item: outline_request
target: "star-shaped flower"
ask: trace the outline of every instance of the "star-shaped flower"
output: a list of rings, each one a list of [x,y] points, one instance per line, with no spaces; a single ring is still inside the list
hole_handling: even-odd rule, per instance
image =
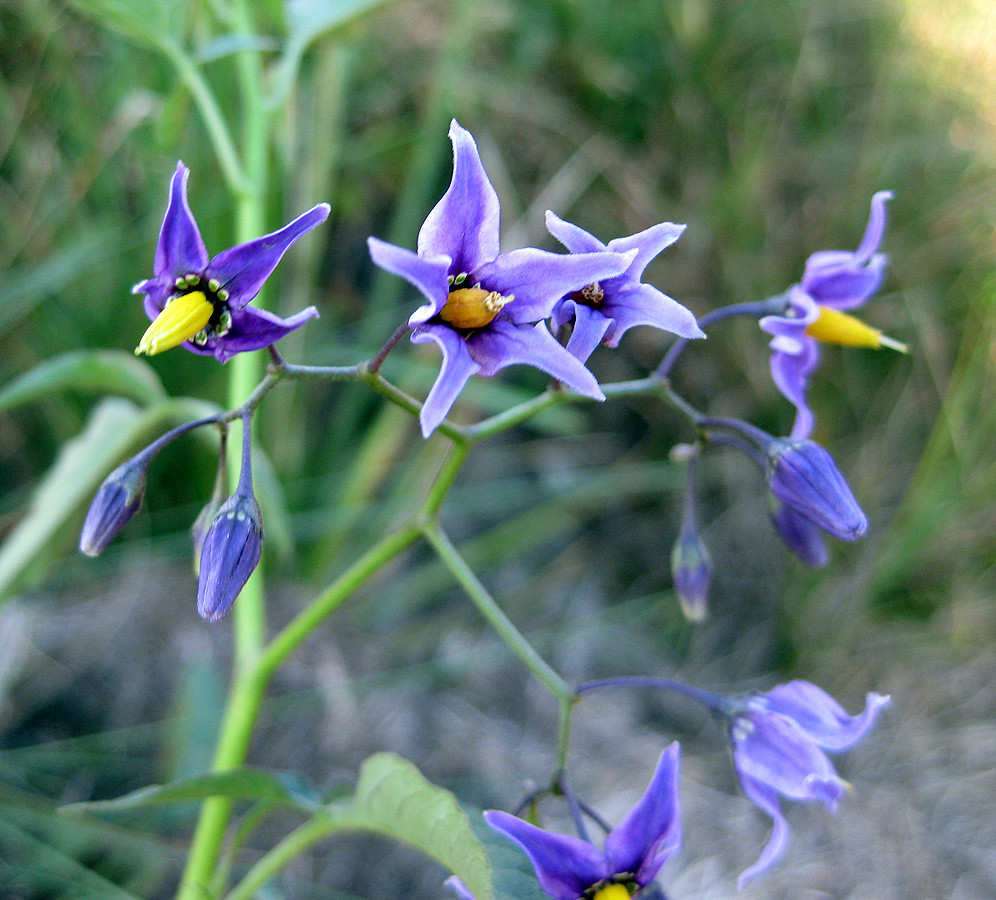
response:
[[[623,253],[636,252],[627,269],[620,274],[588,285],[563,297],[554,308],[552,318],[555,329],[573,321],[573,329],[566,348],[583,363],[600,343],[615,348],[628,328],[638,325],[650,325],[686,338],[705,337],[693,314],[682,305],[653,286],[640,282],[645,268],[656,256],[678,239],[686,226],[669,223],[661,223],[634,235],[613,240],[606,245],[589,233],[547,211],[546,222],[549,232],[572,253],[618,252]]]
[[[675,742],[662,753],[652,780],[643,796],[621,822],[606,837],[603,850],[579,838],[545,831],[523,820],[500,811],[489,811],[483,814],[489,826],[518,844],[530,858],[542,887],[554,900],[627,900],[633,893],[651,883],[666,860],[680,845],[681,835],[678,790],[679,748]]]
[[[853,718],[831,697],[817,686],[800,679],[779,686],[768,692],[726,699],[726,711],[735,769],[745,794],[774,820],[773,831],[757,862],[742,873],[739,879],[740,886],[772,865],[784,849],[788,836],[788,825],[781,812],[778,794],[794,800],[819,800],[832,812],[848,788],[823,751],[837,751],[849,748],[869,730],[881,708],[889,702],[889,697],[874,693],[868,693],[865,710]]]
[[[473,136],[453,120],[449,133],[455,154],[451,185],[424,221],[418,236],[417,253],[371,237],[368,243],[375,264],[410,281],[428,300],[409,317],[413,343],[436,343],[443,354],[442,368],[420,412],[422,432],[426,437],[443,421],[471,374],[491,376],[506,366],[520,363],[537,367],[580,393],[598,399],[605,399],[593,375],[552,337],[544,322],[560,297],[624,272],[637,253],[604,252],[566,255],[528,248],[499,253],[499,200],[483,166]]]
[[[770,365],[773,379],[779,390],[796,406],[797,414],[791,435],[795,440],[809,437],[815,421],[805,396],[810,376],[819,362],[818,341],[873,348],[884,346],[906,352],[904,345],[891,339],[847,313],[865,303],[880,288],[887,256],[877,252],[884,233],[886,218],[885,204],[893,196],[888,190],[873,195],[869,222],[857,251],[823,251],[815,253],[807,260],[802,281],[790,289],[787,295],[788,308],[783,315],[768,316],[760,320],[761,328],[773,335]]]
[[[188,204],[186,187],[189,171],[180,161],[171,180],[169,201],[161,229],[154,262],[154,277],[134,285],[133,293],[145,293],[144,307],[152,322],[135,352],[153,355],[181,344],[194,353],[215,356],[222,364],[238,353],[267,347],[319,314],[312,306],[287,319],[247,305],[255,298],[289,246],[328,217],[330,206],[324,203],[317,205],[276,232],[236,246],[210,259]]]

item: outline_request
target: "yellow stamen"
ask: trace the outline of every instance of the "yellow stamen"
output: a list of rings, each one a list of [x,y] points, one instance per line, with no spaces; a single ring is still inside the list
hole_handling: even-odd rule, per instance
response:
[[[593,900],[629,900],[630,894],[626,887],[621,884],[610,884],[599,889],[594,895]]]
[[[820,305],[818,318],[806,327],[806,334],[822,342],[851,346],[878,349],[884,346],[905,353],[909,352],[906,345],[884,335],[878,330],[869,326],[854,316]]]
[[[481,328],[491,323],[502,308],[514,299],[514,295],[504,296],[496,291],[488,291],[479,287],[472,288],[459,288],[450,292],[446,303],[439,313],[441,319],[456,328],[463,329]]]
[[[214,306],[202,292],[194,291],[176,298],[169,302],[147,329],[135,351],[136,355],[144,353],[150,356],[163,352],[191,339],[208,325],[214,312]]]

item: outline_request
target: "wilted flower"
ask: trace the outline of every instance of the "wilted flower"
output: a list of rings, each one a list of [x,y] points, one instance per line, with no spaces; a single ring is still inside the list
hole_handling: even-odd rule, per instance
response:
[[[441,370],[420,412],[422,432],[426,437],[443,421],[471,374],[491,376],[507,365],[526,364],[539,368],[580,393],[599,399],[605,399],[593,375],[552,337],[544,322],[560,297],[623,273],[637,253],[554,254],[530,247],[499,254],[499,198],[484,169],[473,137],[454,120],[448,132],[455,152],[452,183],[425,220],[418,235],[417,253],[370,237],[368,244],[374,263],[412,283],[429,300],[409,317],[413,343],[437,343],[443,355]]]
[[[243,420],[243,452],[239,482],[235,492],[219,509],[204,539],[200,557],[197,606],[199,614],[209,622],[217,622],[225,616],[258,564],[261,556],[263,533],[260,509],[252,491],[250,420],[246,415]]]
[[[552,319],[555,329],[573,321],[573,329],[566,348],[584,363],[600,342],[615,348],[628,328],[638,325],[650,325],[687,338],[705,337],[693,314],[683,306],[651,285],[640,283],[644,269],[661,252],[677,240],[686,226],[663,222],[637,234],[612,240],[607,246],[589,233],[547,211],[546,216],[547,229],[573,254],[602,252],[637,253],[622,274],[589,284],[564,296],[553,309]]]
[[[101,485],[90,506],[81,533],[79,548],[84,554],[95,557],[103,551],[141,507],[146,486],[148,466],[159,451],[182,434],[213,421],[211,417],[186,423],[162,436],[110,473]]]
[[[867,530],[867,520],[845,480],[828,452],[813,441],[805,440],[789,441],[775,438],[767,449],[769,487],[775,497],[817,527],[842,540],[856,540]]]
[[[818,800],[832,811],[848,788],[823,751],[844,750],[856,743],[870,728],[879,711],[890,699],[886,696],[869,692],[864,711],[853,718],[828,694],[808,681],[796,680],[767,692],[727,698],[724,711],[727,719],[735,769],[745,794],[774,820],[773,831],[757,862],[740,875],[739,885],[768,868],[780,856],[788,837],[788,826],[781,812],[778,794],[794,800]]]
[[[679,749],[676,742],[663,751],[647,791],[623,820],[606,838],[603,851],[578,837],[548,832],[504,812],[488,811],[483,814],[489,826],[518,844],[531,860],[542,888],[555,900],[625,900],[652,881],[668,857],[679,846],[681,837],[678,789]]]
[[[133,293],[145,293],[144,307],[152,322],[135,352],[153,355],[182,344],[192,352],[215,356],[222,364],[238,353],[267,347],[319,314],[312,306],[287,319],[246,305],[253,301],[289,246],[328,217],[330,205],[318,204],[280,230],[229,249],[210,259],[187,201],[186,186],[189,171],[180,161],[171,180],[169,202],[161,230],[154,263],[154,277],[134,285]]]
[[[885,346],[905,352],[906,347],[844,312],[861,306],[878,290],[883,278],[886,256],[877,252],[883,236],[886,218],[885,204],[893,195],[888,191],[881,191],[872,196],[870,217],[863,239],[856,251],[820,251],[808,258],[801,283],[792,287],[787,296],[788,308],[784,315],[766,316],[760,322],[762,329],[775,336],[770,344],[772,351],[770,366],[775,385],[798,409],[791,436],[796,439],[808,437],[815,421],[805,397],[809,377],[819,360],[818,341],[873,348]]]

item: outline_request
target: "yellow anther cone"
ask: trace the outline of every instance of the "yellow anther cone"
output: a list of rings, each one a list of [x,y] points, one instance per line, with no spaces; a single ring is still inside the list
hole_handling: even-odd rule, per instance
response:
[[[145,354],[152,356],[177,346],[191,339],[207,326],[214,312],[214,306],[202,292],[191,292],[172,300],[149,326],[135,351],[136,355]]]
[[[629,900],[630,894],[626,887],[621,884],[610,884],[598,890],[594,895],[593,900]]]
[[[806,327],[806,334],[822,342],[850,346],[878,349],[885,346],[903,353],[908,352],[906,345],[885,336],[878,330],[866,324],[859,319],[846,313],[820,305],[818,318]]]
[[[515,298],[511,295],[506,297],[494,291],[488,291],[479,287],[459,288],[450,292],[446,303],[439,313],[441,319],[456,328],[465,329],[481,328],[491,323],[502,308]]]

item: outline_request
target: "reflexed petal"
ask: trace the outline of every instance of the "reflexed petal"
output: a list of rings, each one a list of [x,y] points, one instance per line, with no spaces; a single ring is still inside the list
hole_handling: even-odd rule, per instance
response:
[[[858,248],[855,252],[855,261],[861,263],[869,260],[879,247],[884,234],[886,219],[886,202],[892,199],[893,195],[891,191],[881,191],[873,195],[869,220],[866,231]]]
[[[467,349],[480,366],[481,374],[491,377],[500,369],[513,364],[525,364],[541,369],[579,393],[600,400],[605,398],[594,376],[582,364],[554,339],[543,322],[533,325],[520,325],[498,318],[489,326],[466,338]]]
[[[486,811],[483,816],[490,827],[518,844],[525,852],[532,862],[541,885],[555,900],[576,900],[592,885],[616,873],[610,870],[605,855],[594,846],[573,836],[550,833],[506,813],[497,811]]]
[[[324,221],[331,210],[327,202],[317,205],[277,231],[226,250],[219,254],[210,262],[205,273],[208,278],[217,279],[230,295],[229,305],[234,309],[242,308],[256,296],[285,253],[298,239]]]
[[[628,329],[637,325],[649,325],[686,338],[700,338],[705,336],[698,326],[695,316],[686,308],[653,286],[637,283],[630,289],[607,294],[602,309],[603,314],[615,320],[615,326],[609,330],[606,340],[608,346],[615,347]]]
[[[265,348],[300,327],[312,318],[318,317],[319,313],[315,307],[311,306],[288,318],[283,319],[265,310],[249,307],[233,310],[231,328],[227,334],[210,341],[202,348],[192,344],[184,345],[197,352],[213,353],[220,363],[224,363],[238,353]]]
[[[837,800],[845,791],[845,787],[828,758],[794,721],[786,716],[763,710],[738,716],[731,727],[735,768],[740,776],[750,778],[769,786],[787,797],[798,800],[821,799],[831,810]],[[828,790],[828,785],[835,785],[832,792]]]
[[[789,836],[788,824],[781,812],[776,792],[769,787],[751,778],[741,775],[740,782],[746,796],[773,819],[773,827],[771,835],[758,860],[738,877],[738,890],[742,889],[747,881],[760,874],[772,865],[782,853]]]
[[[447,415],[470,376],[478,372],[481,367],[471,356],[464,338],[448,326],[440,324],[429,324],[417,327],[410,337],[413,343],[435,342],[439,347],[443,356],[440,372],[424,403],[419,417],[423,435],[426,439]]]
[[[584,363],[599,345],[612,324],[612,320],[608,318],[599,311],[571,300],[565,300],[559,308],[562,316],[568,311],[567,321],[574,320],[573,329],[566,348],[575,358]]]
[[[157,278],[163,278],[171,282],[188,273],[201,273],[208,264],[209,258],[197,225],[188,204],[186,186],[190,170],[179,161],[171,180],[168,206],[163,221],[155,255],[154,272]]]
[[[427,321],[439,312],[446,303],[450,288],[447,278],[452,263],[448,256],[423,256],[371,236],[368,240],[369,251],[374,262],[383,269],[403,278],[413,285],[430,301],[419,308],[410,316],[409,323],[412,327]]]
[[[455,119],[451,122],[449,135],[453,145],[454,161],[451,184],[443,196],[427,216],[419,232],[417,246],[419,255],[432,256],[446,255],[453,261],[453,274],[469,273],[485,262],[495,259],[499,252],[499,226],[500,210],[498,196],[483,167],[477,146],[471,134],[460,126]]]
[[[548,232],[573,254],[603,252],[608,249],[605,244],[588,232],[578,226],[563,220],[548,209],[545,216]]]
[[[514,295],[515,299],[504,311],[511,320],[518,323],[534,323],[548,317],[557,301],[573,291],[579,290],[592,283],[620,274],[631,263],[635,250],[626,255],[614,253],[559,254],[532,248],[526,248],[502,254],[492,261],[473,270],[472,281],[479,281],[486,290],[495,290],[505,296]]]
[[[634,235],[615,239],[609,242],[608,249],[615,252],[626,253],[633,249],[637,249],[637,254],[627,270],[626,275],[634,281],[639,282],[647,265],[665,249],[678,240],[686,226],[667,222],[660,223]]]
[[[672,743],[661,755],[655,773],[644,795],[620,823],[606,838],[605,850],[611,874],[635,873],[638,885],[643,886],[652,881],[669,855],[679,847],[681,838],[680,808],[678,792],[679,748],[677,743]]]
[[[773,711],[792,718],[811,739],[828,750],[841,750],[850,747],[866,733],[873,723],[880,709],[889,702],[889,697],[874,693],[867,694],[865,711],[856,716],[849,716],[836,700],[816,685],[802,680],[796,680],[775,688],[765,694],[768,707]]]
[[[879,289],[883,280],[887,257],[878,253],[864,267],[856,267],[849,264],[837,267],[827,262],[820,263],[818,257],[832,254],[814,254],[808,262],[802,285],[805,290],[819,303],[838,310],[850,310],[862,305]]]
[[[769,362],[772,378],[777,388],[798,410],[791,434],[792,440],[803,440],[811,434],[814,423],[814,417],[805,397],[810,373],[815,369],[819,359],[819,350],[816,340],[804,336],[801,345],[801,353],[791,354],[776,351],[771,354]]]

